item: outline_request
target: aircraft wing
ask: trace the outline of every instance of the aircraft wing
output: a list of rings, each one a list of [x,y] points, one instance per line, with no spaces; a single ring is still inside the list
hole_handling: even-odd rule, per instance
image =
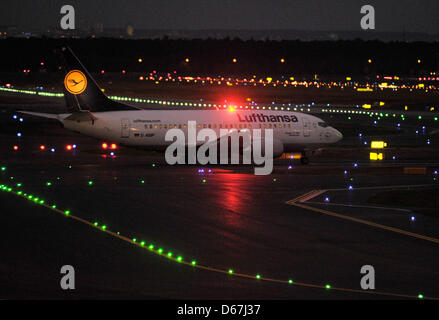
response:
[[[59,120],[58,114],[42,113],[37,112],[23,111],[17,111],[20,113],[32,115],[40,117],[54,119]]]
[[[94,114],[87,110],[87,111],[76,112],[71,114],[56,114],[44,113],[25,111],[17,111],[21,113],[32,115],[45,118],[60,120],[81,121],[89,121],[96,120],[97,118]]]

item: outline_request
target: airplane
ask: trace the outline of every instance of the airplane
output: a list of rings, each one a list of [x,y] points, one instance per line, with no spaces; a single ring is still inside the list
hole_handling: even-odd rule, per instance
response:
[[[66,75],[64,79],[64,95],[68,113],[54,114],[25,111],[19,111],[25,114],[58,120],[67,129],[104,141],[110,141],[123,146],[162,151],[173,142],[164,140],[167,130],[173,128],[179,128],[187,134],[189,121],[197,121],[196,131],[206,128],[214,130],[219,138],[221,129],[234,129],[238,131],[251,131],[255,129],[273,129],[273,157],[278,159],[283,153],[296,152],[302,154],[301,160],[302,164],[309,164],[308,156],[318,149],[341,140],[343,136],[338,130],[330,126],[321,119],[312,115],[292,111],[238,110],[233,108],[212,110],[147,110],[112,100],[106,96],[88,71],[69,47],[63,47],[61,51]],[[203,143],[197,141],[197,146]]]

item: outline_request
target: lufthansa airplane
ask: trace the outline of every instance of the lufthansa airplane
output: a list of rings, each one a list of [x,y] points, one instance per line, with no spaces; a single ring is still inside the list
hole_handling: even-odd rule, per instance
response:
[[[307,156],[317,149],[341,140],[343,136],[340,132],[315,116],[298,112],[248,110],[244,111],[230,108],[218,110],[147,110],[117,102],[108,98],[102,91],[90,74],[69,47],[63,47],[62,56],[66,68],[64,82],[64,94],[68,112],[63,114],[55,114],[21,111],[22,113],[59,120],[68,129],[105,141],[115,142],[121,145],[162,151],[173,142],[164,140],[168,129],[179,128],[187,135],[188,121],[196,121],[196,131],[206,128],[214,130],[219,138],[221,129],[235,129],[239,131],[251,131],[255,129],[273,129],[273,157],[278,157],[287,152],[302,152],[301,162],[305,164],[309,161]]]

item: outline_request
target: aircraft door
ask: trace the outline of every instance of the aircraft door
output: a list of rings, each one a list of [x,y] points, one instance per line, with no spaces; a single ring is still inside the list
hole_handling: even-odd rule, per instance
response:
[[[130,120],[128,119],[122,119],[121,122],[121,138],[129,138],[130,132]]]
[[[303,124],[303,131],[304,137],[309,137],[311,133],[311,124],[310,120],[306,117],[304,117],[302,118]]]

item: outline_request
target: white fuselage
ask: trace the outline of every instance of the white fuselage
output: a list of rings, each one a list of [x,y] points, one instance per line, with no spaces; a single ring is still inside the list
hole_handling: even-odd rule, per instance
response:
[[[93,114],[97,119],[76,121],[72,120],[62,120],[69,115],[59,115],[59,119],[66,128],[104,141],[117,143],[122,145],[161,150],[173,142],[164,140],[166,133],[169,129],[178,128],[187,133],[189,121],[196,121],[196,131],[206,128],[214,130],[219,138],[221,129],[251,130],[256,129],[273,129],[273,138],[283,143],[285,152],[301,151],[307,148],[314,148],[337,142],[343,137],[338,130],[326,125],[324,121],[314,116],[297,112],[283,111],[244,111],[238,110],[234,111],[224,110],[133,110],[125,111],[97,112]]]

